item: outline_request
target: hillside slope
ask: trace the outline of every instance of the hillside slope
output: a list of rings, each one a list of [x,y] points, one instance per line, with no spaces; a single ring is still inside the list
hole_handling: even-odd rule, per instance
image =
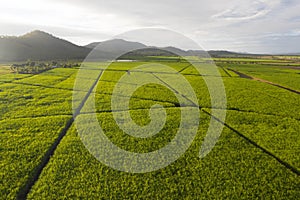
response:
[[[64,59],[80,59],[85,58],[90,51],[90,49],[83,47],[78,46],[67,41],[55,37],[47,33],[40,31],[34,31],[19,37],[0,37],[0,61],[23,61],[28,59],[35,60],[41,60]]]

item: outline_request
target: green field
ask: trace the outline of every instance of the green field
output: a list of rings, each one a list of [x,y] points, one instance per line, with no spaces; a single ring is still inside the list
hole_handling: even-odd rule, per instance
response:
[[[12,74],[7,66],[0,66],[0,160],[0,172],[1,178],[0,199],[170,199],[298,199],[300,195],[300,95],[300,76],[299,63],[290,59],[269,58],[219,58],[215,60],[219,73],[218,77],[203,74],[199,75],[193,66],[183,60],[171,59],[164,59],[159,63],[175,69],[176,73],[169,73],[158,68],[147,68],[135,72],[134,68],[141,65],[151,63],[151,58],[144,62],[117,62],[112,64],[104,71],[105,63],[87,63],[83,70],[86,75],[76,79],[79,68],[57,68],[38,74]],[[180,114],[193,107],[187,103],[185,107],[180,108],[179,101],[173,91],[159,79],[174,80],[178,74],[184,76],[194,90],[198,100],[200,121],[196,136],[188,149],[179,159],[162,169],[145,173],[129,173],[116,170],[98,161],[84,146],[72,119],[74,109],[81,109],[76,118],[89,116],[95,112],[100,125],[108,138],[117,146],[130,152],[143,153],[157,150],[165,146],[175,137],[180,124]],[[113,112],[122,113],[124,110],[111,110],[111,96],[117,83],[126,88],[132,83],[125,82],[118,83],[119,79],[130,71],[139,75],[149,73],[163,84],[148,84],[138,88],[130,98],[129,105],[131,118],[141,127],[150,123],[149,110],[155,103],[164,106],[167,115],[165,124],[159,133],[149,138],[136,138],[125,133],[118,126],[113,117]],[[205,77],[213,79],[222,78],[225,87],[227,99],[227,115],[225,121],[220,122],[211,116],[214,110],[222,109],[211,105],[211,98],[205,82]],[[210,120],[224,124],[224,129],[215,147],[205,158],[199,158],[199,151],[207,132]],[[91,88],[87,86],[95,81],[88,75],[102,72],[102,77],[85,102],[81,99]],[[80,98],[72,100],[75,79],[83,86],[78,91]],[[241,77],[234,71],[267,81],[265,82]],[[90,108],[93,94],[95,98],[95,111]],[[152,60],[158,64],[159,56]],[[120,96],[130,95],[124,91]],[[285,87],[279,87],[268,82]]]

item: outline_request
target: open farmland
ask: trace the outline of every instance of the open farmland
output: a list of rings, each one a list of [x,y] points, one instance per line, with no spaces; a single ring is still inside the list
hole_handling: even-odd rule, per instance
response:
[[[222,198],[235,199],[257,198],[262,199],[297,199],[300,195],[300,136],[300,95],[296,92],[300,90],[300,78],[299,63],[290,59],[256,58],[220,58],[215,60],[226,90],[227,102],[227,114],[222,135],[214,148],[205,158],[199,158],[199,150],[207,131],[210,119],[219,121],[212,117],[212,110],[217,108],[211,106],[211,100],[203,76],[199,75],[193,66],[182,60],[171,59],[160,62],[171,67],[186,78],[196,94],[200,111],[200,122],[195,139],[187,151],[171,165],[156,171],[145,173],[128,173],[115,170],[99,162],[84,146],[73,122],[72,109],[78,109],[77,118],[83,118],[95,112],[99,123],[110,140],[119,147],[128,151],[143,153],[154,151],[163,147],[175,136],[180,124],[180,114],[185,110],[189,110],[189,106],[181,108],[172,88],[162,82],[165,87],[157,84],[147,84],[137,89],[130,98],[129,106],[131,116],[136,123],[142,126],[150,123],[149,110],[155,103],[164,106],[167,116],[165,125],[159,133],[149,138],[136,138],[126,134],[118,126],[113,117],[113,112],[125,112],[121,110],[111,111],[111,97],[115,86],[120,78],[134,67],[152,62],[150,58],[145,62],[115,62],[104,71],[96,87],[84,101],[74,100],[72,108],[72,98],[74,82],[79,81],[84,85],[91,82],[88,76],[76,80],[78,68],[57,68],[35,75],[10,73],[7,67],[0,67],[0,138],[1,178],[0,199],[63,199],[67,198],[76,199],[183,199],[218,199]],[[157,78],[174,79],[175,74],[166,73],[162,70],[149,68],[135,73],[150,73]],[[106,63],[89,63],[85,68],[86,74],[98,72]],[[95,95],[95,110],[91,110],[89,104],[93,104],[90,95]],[[84,96],[89,88],[83,88],[81,92]],[[127,81],[120,84],[126,87]],[[159,58],[154,58],[155,62],[159,62]],[[253,78],[265,80],[264,82]]]

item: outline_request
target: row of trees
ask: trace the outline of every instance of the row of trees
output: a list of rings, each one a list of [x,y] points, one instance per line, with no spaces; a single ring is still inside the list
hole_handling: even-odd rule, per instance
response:
[[[20,64],[15,64],[11,65],[10,69],[15,73],[28,74],[37,74],[51,69],[61,67],[59,68],[64,68],[79,67],[79,64],[75,63],[61,63],[54,61],[53,61],[49,63],[37,62],[39,63],[32,61],[27,61],[26,63]]]

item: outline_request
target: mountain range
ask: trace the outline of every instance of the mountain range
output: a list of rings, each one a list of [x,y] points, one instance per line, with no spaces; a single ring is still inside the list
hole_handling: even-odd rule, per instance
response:
[[[11,62],[31,60],[71,60],[75,59],[82,60],[95,48],[93,52],[97,58],[110,59],[122,54],[125,52],[129,52],[136,49],[143,49],[143,51],[136,54],[140,55],[160,55],[171,56],[170,51],[184,55],[201,55],[204,51],[191,50],[185,51],[175,47],[168,47],[162,48],[154,47],[150,47],[138,42],[133,42],[120,39],[116,39],[100,42],[96,42],[83,46],[76,45],[66,40],[61,39],[43,31],[36,30],[19,37],[13,36],[0,36],[0,62]],[[251,54],[243,54],[226,51],[208,51],[209,54],[214,57],[227,57],[248,56]]]

